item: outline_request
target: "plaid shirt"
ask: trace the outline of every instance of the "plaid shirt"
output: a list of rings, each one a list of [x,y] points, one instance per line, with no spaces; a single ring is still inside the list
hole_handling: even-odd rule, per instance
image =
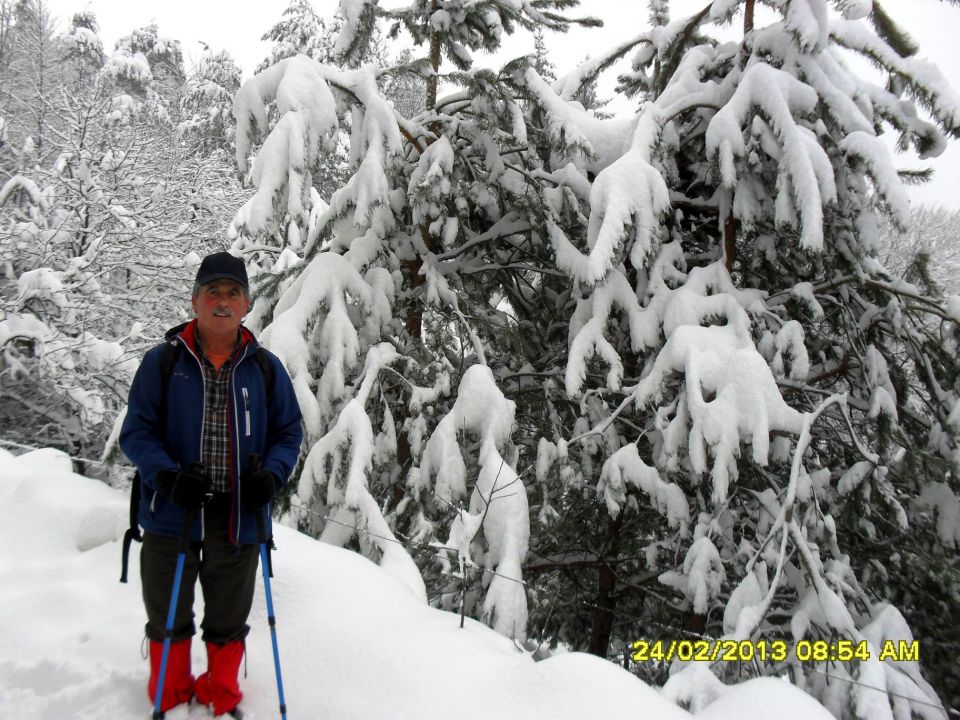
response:
[[[229,492],[231,488],[231,439],[228,416],[228,399],[230,392],[232,372],[232,353],[218,371],[199,347],[204,379],[205,405],[202,439],[202,460],[207,474],[211,481],[211,490],[215,493]]]

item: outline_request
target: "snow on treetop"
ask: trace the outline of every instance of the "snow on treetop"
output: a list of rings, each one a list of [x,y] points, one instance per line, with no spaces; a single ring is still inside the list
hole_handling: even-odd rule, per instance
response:
[[[147,85],[152,79],[153,75],[146,57],[142,52],[136,52],[133,56],[117,53],[110,56],[105,67],[106,72],[118,78],[131,81],[138,85]]]
[[[780,143],[785,164],[780,196],[790,197],[798,204],[802,224],[801,245],[818,251],[823,245],[823,205],[836,200],[836,189],[831,166],[824,150],[809,130],[797,124],[794,113],[811,113],[819,100],[814,90],[791,75],[760,62],[745,70],[732,97],[714,116],[707,129],[706,144],[708,154],[717,154],[724,183],[728,187],[735,187],[737,180],[734,158],[743,156],[746,150],[742,130],[748,116],[754,107],[759,107],[769,119]]]

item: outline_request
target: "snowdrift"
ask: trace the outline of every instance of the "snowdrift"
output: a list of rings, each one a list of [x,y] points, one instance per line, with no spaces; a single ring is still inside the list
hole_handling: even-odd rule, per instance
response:
[[[425,607],[403,584],[357,554],[323,544],[280,525],[276,529],[274,596],[289,718],[317,719],[546,718],[553,720],[616,717],[673,720],[693,717],[627,672],[591,655],[571,652],[536,664],[496,632],[470,620],[462,630],[457,616]],[[139,594],[137,553],[132,553],[129,585],[118,584],[121,537],[126,524],[127,496],[99,482],[72,473],[68,457],[51,449],[16,457],[0,450],[0,685],[0,718],[143,720],[151,710],[144,691],[148,665],[140,654],[145,620]],[[829,719],[830,715],[808,696],[783,681],[766,678],[731,688],[696,716],[712,720],[766,718],[774,707],[780,718]],[[258,585],[248,642],[248,676],[242,680],[246,717],[253,720],[278,717],[273,664],[262,587]],[[197,707],[167,713],[170,720],[207,717],[205,709]],[[194,642],[193,667],[203,669],[203,644]]]

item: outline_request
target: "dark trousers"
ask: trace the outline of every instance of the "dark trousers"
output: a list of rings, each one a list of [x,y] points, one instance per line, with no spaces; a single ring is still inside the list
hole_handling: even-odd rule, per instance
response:
[[[200,542],[191,542],[185,560],[172,637],[173,642],[193,636],[195,632],[193,607],[195,582],[199,577],[205,608],[201,624],[203,641],[220,644],[245,638],[250,628],[246,623],[252,604],[259,558],[257,545],[234,546],[227,537],[230,512],[230,495],[226,493],[218,496],[204,507],[204,539]],[[146,634],[150,640],[163,641],[180,544],[179,538],[145,532],[140,555],[142,590],[147,616]]]

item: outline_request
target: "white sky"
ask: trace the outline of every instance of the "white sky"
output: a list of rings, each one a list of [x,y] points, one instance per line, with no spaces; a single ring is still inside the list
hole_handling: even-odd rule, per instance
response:
[[[151,22],[158,24],[161,35],[180,40],[189,66],[203,55],[202,42],[215,50],[228,49],[247,76],[268,53],[270,44],[259,39],[279,19],[290,0],[260,0],[240,5],[233,0],[145,0],[137,3],[126,0],[46,0],[54,16],[65,22],[73,12],[88,8],[96,13],[106,49],[111,49],[117,38]],[[586,0],[575,15],[591,14],[604,20],[605,27],[597,29],[576,29],[566,34],[549,34],[546,39],[551,58],[562,75],[587,55],[594,54],[642,30],[647,25],[647,3],[643,0]],[[920,44],[920,54],[933,61],[956,86],[960,86],[960,51],[957,46],[957,31],[960,27],[960,8],[950,6],[943,0],[885,0],[884,7]],[[960,208],[960,141],[954,141],[940,158],[928,162],[905,156],[898,160],[899,167],[912,168],[931,166],[935,169],[934,180],[921,188],[909,188],[912,201]],[[478,54],[475,58],[478,65],[497,65],[502,59],[532,52],[532,40],[527,33],[505,39],[503,50],[495,61]],[[706,0],[672,0],[671,17],[679,18],[703,8]],[[333,15],[339,0],[312,0],[319,15]],[[601,93],[610,97],[618,69],[614,66],[601,81]],[[383,6],[399,5],[401,0],[383,0]]]

